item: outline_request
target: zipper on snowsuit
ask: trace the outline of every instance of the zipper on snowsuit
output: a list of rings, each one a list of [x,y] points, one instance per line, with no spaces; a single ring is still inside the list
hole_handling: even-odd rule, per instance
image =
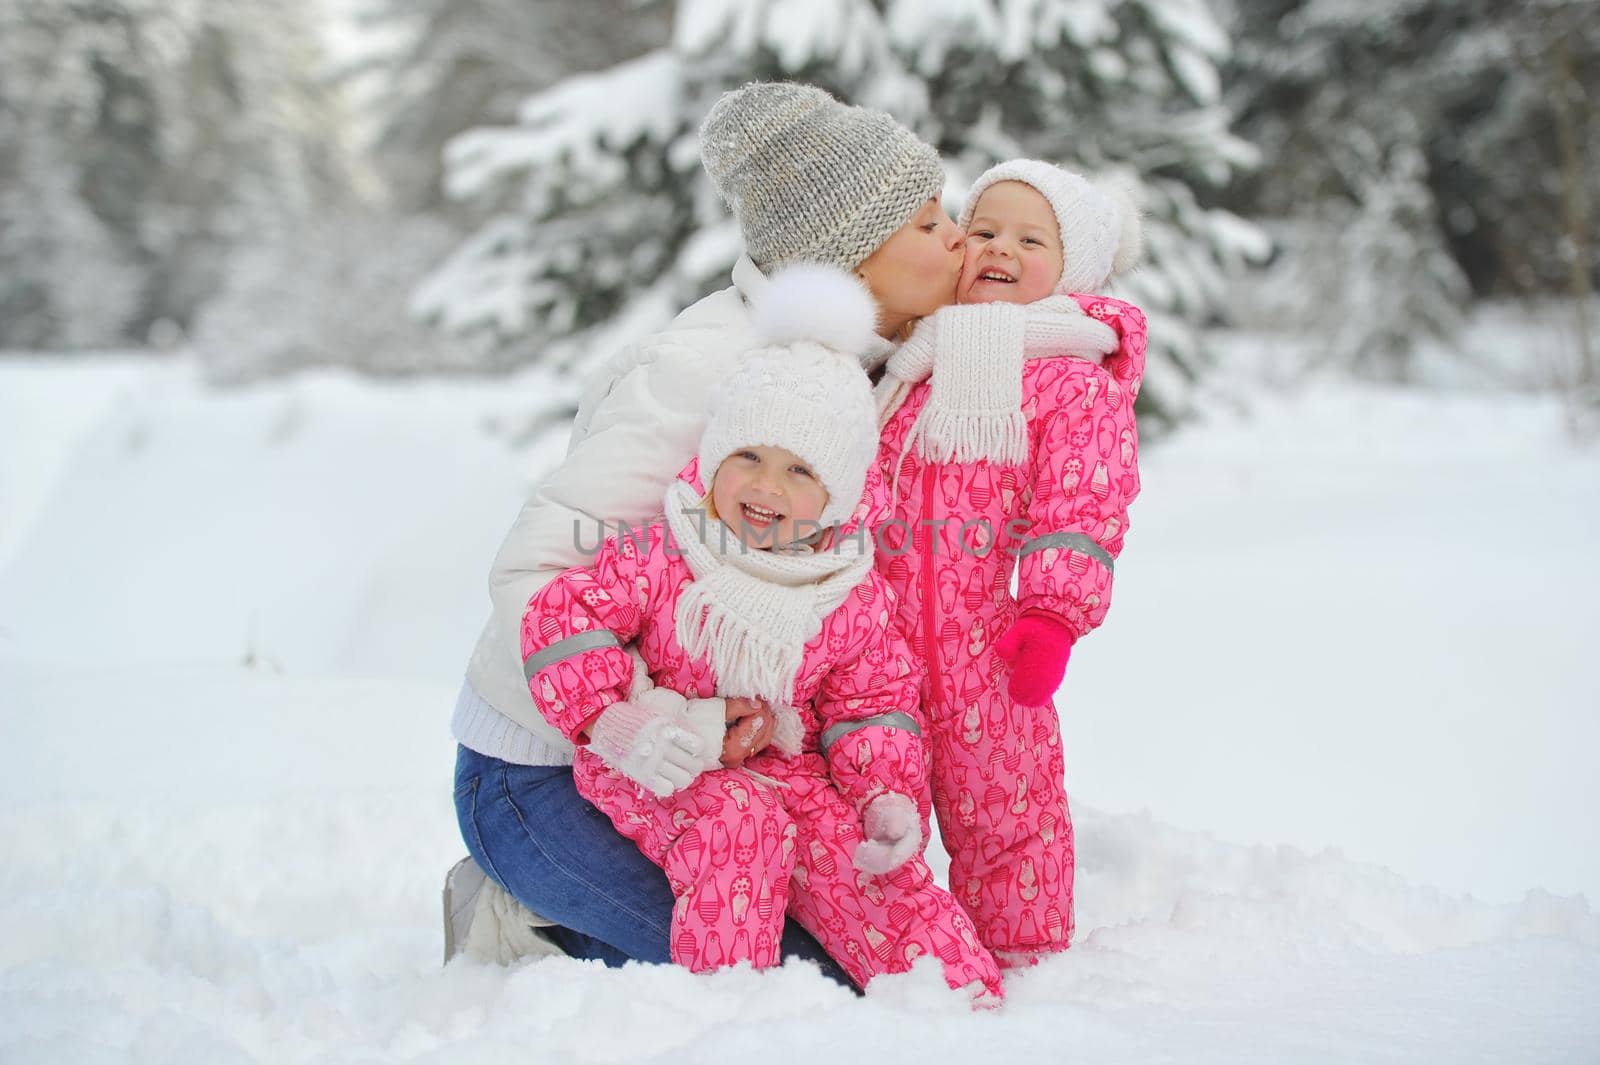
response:
[[[932,520],[932,504],[937,478],[935,464],[927,463],[924,469],[923,498],[921,508],[923,539],[922,547],[923,605],[923,625],[928,660],[930,687],[933,699],[937,700],[941,697],[942,685],[938,660],[939,630],[935,625],[936,616],[934,559],[936,555],[933,542],[935,530]]]

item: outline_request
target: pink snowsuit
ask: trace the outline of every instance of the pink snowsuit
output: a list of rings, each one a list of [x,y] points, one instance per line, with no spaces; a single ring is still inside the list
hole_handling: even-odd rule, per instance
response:
[[[884,428],[880,452],[887,482],[903,449],[889,519],[878,531],[877,565],[897,595],[905,630],[927,667],[921,706],[929,724],[934,806],[950,861],[950,889],[976,923],[982,943],[996,952],[1033,955],[1067,948],[1073,931],[1074,849],[1058,720],[1054,707],[1016,704],[1007,693],[1008,667],[991,649],[1020,613],[1042,612],[1065,624],[1075,640],[1101,623],[1110,604],[1113,568],[1127,528],[1127,507],[1139,490],[1134,406],[1144,367],[1146,323],[1140,310],[1116,299],[1078,295],[1080,307],[1118,332],[1120,345],[1101,365],[1068,356],[1024,361],[1022,389],[1031,456],[1024,466],[929,462],[904,442],[930,395],[930,379],[917,383]],[[1013,558],[1017,565],[1018,597],[1008,591]]]
[[[806,731],[800,755],[789,759],[769,747],[746,762],[746,770],[712,769],[666,799],[659,799],[588,751],[578,736],[606,707],[628,695],[633,663],[622,647],[634,643],[655,683],[695,699],[721,694],[708,662],[690,659],[675,637],[674,609],[693,574],[659,522],[604,541],[591,566],[565,571],[531,599],[522,628],[522,644],[532,697],[545,717],[578,745],[574,766],[577,789],[667,873],[675,899],[669,949],[674,962],[699,972],[747,960],[760,968],[775,964],[785,911],[811,932],[859,986],[881,973],[905,971],[920,954],[939,956],[952,988],[980,981],[993,995],[1001,994],[998,966],[951,895],[938,885],[920,853],[884,877],[857,871],[852,864],[866,802],[888,790],[916,799],[927,821],[927,773],[914,665],[895,624],[894,600],[882,576],[870,570],[806,646],[793,695]]]

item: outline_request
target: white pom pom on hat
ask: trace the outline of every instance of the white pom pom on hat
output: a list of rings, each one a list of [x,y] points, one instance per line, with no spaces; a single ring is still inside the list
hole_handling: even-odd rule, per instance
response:
[[[1097,188],[1116,203],[1119,211],[1120,232],[1112,265],[1111,277],[1118,276],[1133,268],[1140,261],[1143,251],[1142,216],[1138,187],[1130,181],[1116,177],[1102,179],[1094,183]]]
[[[822,525],[842,524],[854,513],[864,490],[867,471],[876,454],[878,442],[876,410],[870,384],[859,360],[863,345],[876,341],[877,305],[867,288],[851,274],[832,266],[802,264],[779,270],[753,303],[752,320],[765,345],[748,352],[713,392],[710,414],[698,454],[702,483],[708,491],[717,468],[733,451],[750,446],[781,447],[805,460],[830,494],[820,519]]]
[[[1049,202],[1056,217],[1063,248],[1063,271],[1055,290],[1059,292],[1099,292],[1111,278],[1134,267],[1142,253],[1142,231],[1139,209],[1131,187],[1118,180],[1092,181],[1082,175],[1040,160],[1018,159],[996,164],[978,178],[968,195],[959,223],[965,229],[970,223],[980,196],[990,186],[1003,181],[1019,181],[1035,189]]]
[[[878,312],[876,301],[863,282],[852,274],[824,264],[806,263],[788,267],[774,273],[753,303],[751,317],[757,331],[768,343],[778,345],[808,340],[855,358],[876,336]]]

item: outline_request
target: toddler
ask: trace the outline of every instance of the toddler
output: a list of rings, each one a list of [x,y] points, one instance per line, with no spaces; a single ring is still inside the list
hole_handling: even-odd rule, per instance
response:
[[[880,457],[893,491],[877,564],[896,595],[914,650],[929,665],[921,700],[929,728],[934,806],[951,863],[950,887],[1002,965],[1027,964],[1070,945],[1074,852],[1057,715],[1051,703],[1075,641],[1102,622],[1110,603],[1113,568],[1127,529],[1127,507],[1139,490],[1134,408],[1144,364],[1145,320],[1138,308],[1094,293],[1136,260],[1139,249],[1138,215],[1125,198],[1049,164],[1021,159],[996,166],[979,178],[961,218],[968,245],[954,305],[925,320],[891,360],[878,392],[883,430]]]
[[[873,571],[870,538],[839,535],[839,526],[864,511],[863,490],[877,445],[871,388],[857,361],[812,339],[820,322],[840,350],[873,333],[872,298],[843,272],[809,267],[775,278],[755,318],[774,346],[753,351],[717,391],[697,459],[666,492],[663,520],[605,540],[592,565],[566,571],[531,599],[521,628],[525,671],[538,710],[578,746],[573,769],[579,791],[666,872],[676,901],[671,918],[670,957],[697,972],[747,960],[759,968],[775,964],[785,911],[798,919],[861,987],[879,973],[904,971],[921,954],[939,958],[949,983],[991,1003],[1001,996],[999,969],[964,911],[935,881],[921,854],[927,777],[916,679],[884,577]],[[776,717],[773,745],[734,770],[720,768],[725,698],[761,700]]]

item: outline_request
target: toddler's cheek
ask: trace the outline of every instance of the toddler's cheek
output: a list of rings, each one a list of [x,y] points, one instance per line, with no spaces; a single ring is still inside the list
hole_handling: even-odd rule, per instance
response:
[[[970,257],[964,262],[963,268],[957,280],[955,294],[955,301],[958,305],[973,302],[970,291],[974,281],[976,272],[972,267],[972,261]]]

